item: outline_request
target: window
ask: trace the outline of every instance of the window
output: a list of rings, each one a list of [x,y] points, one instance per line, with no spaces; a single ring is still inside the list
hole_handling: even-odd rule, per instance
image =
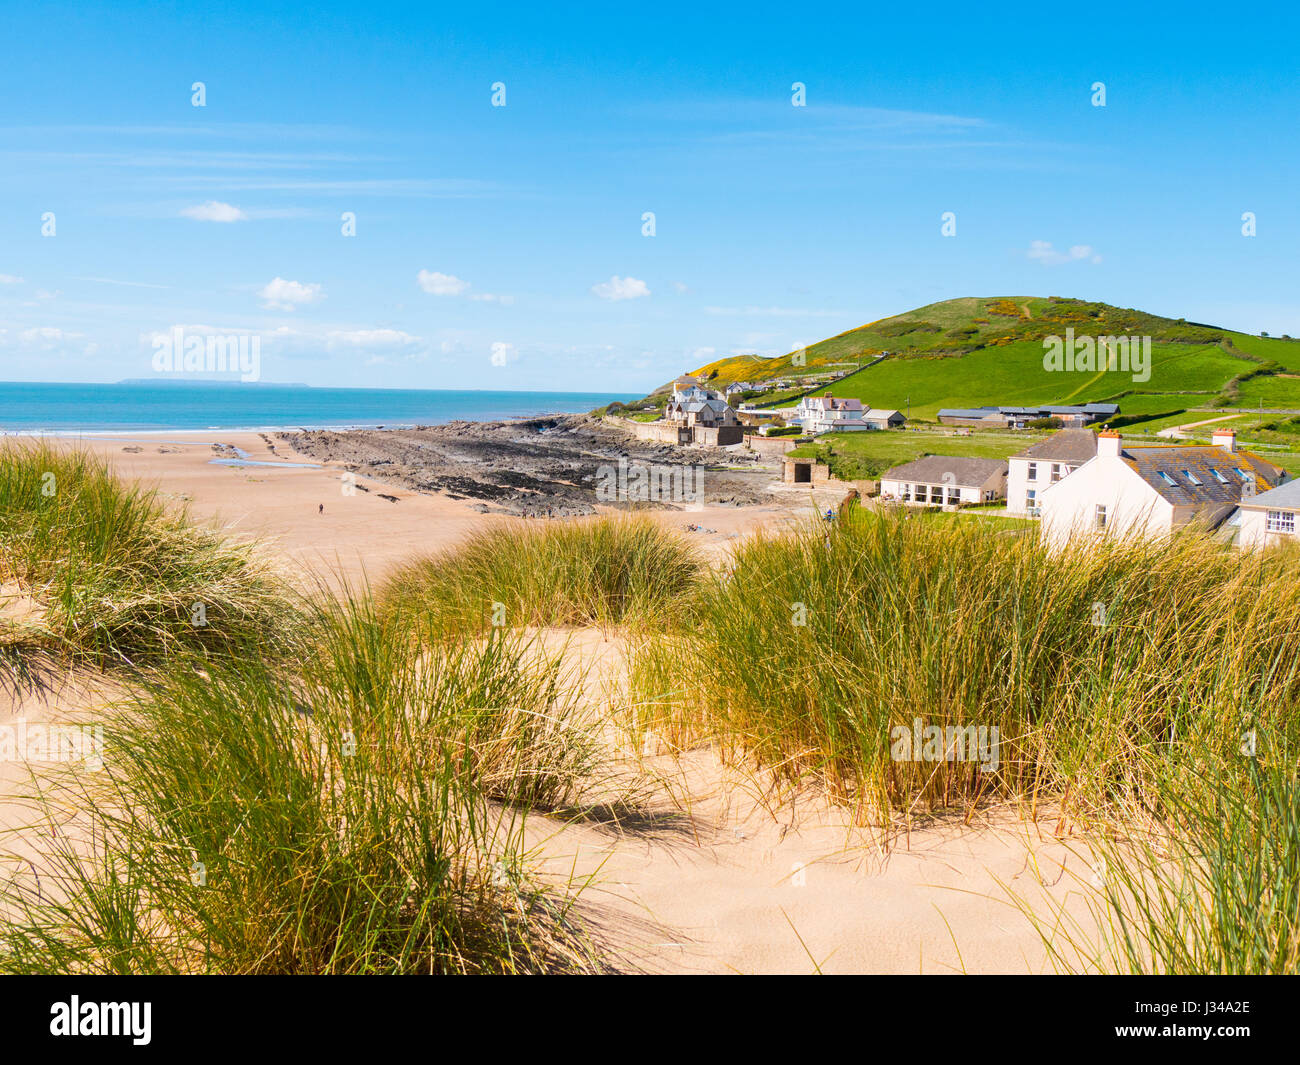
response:
[[[1268,511],[1266,517],[1266,530],[1273,533],[1294,534],[1296,515],[1294,511]]]
[[[933,503],[943,503],[943,486],[931,485],[930,488],[930,501]]]
[[[1064,476],[1063,467],[1061,464],[1053,463],[1051,467],[1051,482],[1054,483],[1059,480]]]
[[[1168,486],[1177,487],[1177,482],[1167,473],[1163,471],[1159,471],[1159,476]]]
[[[1027,481],[1037,481],[1037,462],[1029,462],[1027,469]]]
[[[1095,510],[1094,518],[1095,528],[1102,529],[1106,528],[1107,512],[1107,508],[1103,505],[1096,505]]]
[[[1246,482],[1253,479],[1252,475],[1242,468],[1237,468],[1236,472],[1239,476],[1242,482]]]
[[[1031,489],[1027,491],[1027,502],[1032,506],[1036,499],[1036,490]]]
[[[1219,469],[1215,468],[1211,472],[1218,482],[1222,484],[1228,484],[1228,480]]]
[[[1200,486],[1202,483],[1195,473],[1190,470],[1184,470],[1180,471],[1185,478],[1194,486]]]

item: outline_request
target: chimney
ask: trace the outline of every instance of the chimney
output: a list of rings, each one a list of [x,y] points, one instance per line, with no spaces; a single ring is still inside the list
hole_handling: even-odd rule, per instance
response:
[[[1221,447],[1230,453],[1237,453],[1235,431],[1228,429],[1218,429],[1213,432],[1212,437],[1212,443],[1216,446]]]
[[[1114,431],[1104,431],[1098,434],[1098,448],[1097,453],[1098,457],[1119,457],[1122,446],[1121,434]]]

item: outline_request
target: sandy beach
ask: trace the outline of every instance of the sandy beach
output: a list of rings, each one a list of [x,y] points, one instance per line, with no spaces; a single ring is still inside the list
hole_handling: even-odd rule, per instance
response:
[[[853,825],[846,812],[815,793],[773,796],[756,780],[727,769],[714,750],[634,752],[660,784],[638,822],[568,824],[535,814],[530,827],[539,869],[592,878],[580,904],[620,968],[661,972],[1041,972],[1048,968],[1043,946],[1029,922],[1009,905],[1006,888],[1062,902],[1086,867],[1070,850],[1079,841],[1054,838],[1050,819],[1031,825],[1014,810],[992,811],[967,824],[940,819],[889,840]],[[362,477],[356,482],[371,490],[344,491],[346,467],[355,461],[317,460],[261,433],[237,432],[87,437],[86,446],[108,458],[121,476],[150,485],[228,535],[254,537],[305,581],[314,573],[352,582],[380,579],[399,561],[447,548],[508,514],[483,512],[475,500],[418,492]],[[811,494],[774,489],[764,504],[650,512],[673,527],[694,524],[706,531],[693,534],[708,556],[723,557],[740,539],[840,498],[843,487]],[[587,673],[586,700],[596,709],[617,698],[626,678],[623,643],[618,636],[581,630],[553,634]],[[7,716],[42,722],[83,719],[100,708],[112,689],[83,677],[62,679],[45,691],[10,701]],[[13,826],[26,814],[12,801],[29,767],[10,763],[1,778],[0,822]],[[252,461],[287,465],[225,465],[235,448]]]

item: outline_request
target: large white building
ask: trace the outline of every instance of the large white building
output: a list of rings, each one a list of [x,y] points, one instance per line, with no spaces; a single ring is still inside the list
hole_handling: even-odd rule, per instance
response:
[[[1097,455],[1097,436],[1091,429],[1064,429],[1008,459],[1007,508],[1009,514],[1020,516],[1038,516],[1040,495],[1051,485],[1061,480]]]
[[[828,393],[820,396],[806,396],[802,398],[791,420],[797,421],[806,433],[812,435],[836,431],[861,431],[893,428],[902,425],[906,419],[900,411],[865,408],[859,399],[835,397]]]
[[[1239,450],[1232,430],[1215,432],[1211,446],[1125,446],[1118,432],[1103,432],[1097,437],[1097,455],[1064,478],[1047,486],[1037,498],[1043,539],[1057,547],[1079,538],[1130,534],[1160,535],[1198,522],[1207,529],[1218,528],[1244,501],[1287,480],[1286,471],[1251,453]]]

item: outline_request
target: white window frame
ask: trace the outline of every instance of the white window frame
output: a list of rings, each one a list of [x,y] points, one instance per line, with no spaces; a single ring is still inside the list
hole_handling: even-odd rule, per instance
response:
[[[1296,531],[1296,511],[1284,510],[1268,510],[1266,514],[1266,532],[1288,535],[1294,535]]]
[[[1108,515],[1107,506],[1102,504],[1096,504],[1094,508],[1094,527],[1099,530],[1103,530],[1106,528]]]

